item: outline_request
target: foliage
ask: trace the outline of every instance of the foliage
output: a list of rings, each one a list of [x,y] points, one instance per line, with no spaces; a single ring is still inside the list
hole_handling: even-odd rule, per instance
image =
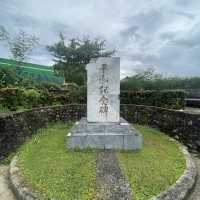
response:
[[[96,40],[91,40],[87,38],[81,39],[77,39],[73,38],[69,40],[66,42],[64,37],[62,33],[60,33],[60,37],[58,42],[56,44],[47,47],[50,52],[54,56],[56,64],[54,66],[55,73],[64,77],[65,79],[65,83],[69,83],[73,82],[79,85],[84,85],[86,82],[86,72],[85,65],[89,63],[92,58],[104,57],[108,57],[112,55],[113,55],[114,51],[107,51],[105,48],[105,42],[104,40],[94,39]]]
[[[121,167],[124,171],[125,175],[127,176],[134,195],[134,200],[147,200],[154,196],[158,195],[162,191],[166,190],[170,185],[174,184],[184,171],[186,166],[184,156],[179,149],[178,143],[173,141],[167,136],[159,131],[158,130],[142,126],[135,126],[141,132],[143,136],[144,142],[143,148],[139,151],[135,152],[122,152],[118,153],[118,157]]]
[[[186,93],[182,90],[157,90],[159,91],[153,90],[148,90],[142,91],[144,90],[136,91],[132,90],[134,91],[121,91],[120,98],[121,105],[122,104],[136,104],[154,106],[167,108],[174,109],[180,109],[184,108],[185,104],[185,97]]]
[[[60,86],[59,85],[55,83],[47,82],[44,81],[44,82],[37,84],[36,86],[39,90],[43,90],[44,92],[44,90],[48,91],[48,92],[52,90],[56,90],[60,89]]]
[[[125,79],[121,80],[121,89],[124,90],[164,90],[185,89],[191,89],[200,88],[200,77],[164,77],[160,74],[156,74],[152,69],[147,69],[149,70],[142,71],[138,71],[135,75],[130,77],[126,77]]]
[[[1,67],[0,65],[0,88],[3,87],[11,85],[16,85],[18,81],[18,76],[17,78],[16,71],[11,67]]]
[[[9,47],[9,49],[12,55],[13,59],[17,61],[18,62],[18,66],[20,66],[21,62],[23,62],[27,58],[29,54],[33,49],[34,47],[38,45],[39,38],[33,35],[29,35],[29,34],[22,30],[19,30],[17,34],[13,37],[11,37],[9,33],[7,31],[2,25],[0,28],[0,41],[6,41]]]
[[[35,87],[31,86],[26,88],[20,87],[8,87],[0,88],[0,104],[6,108],[11,110],[15,110],[19,108],[19,107],[30,108],[44,106],[56,105],[73,104],[75,103],[79,104],[83,104],[87,103],[87,88],[84,86],[78,86],[75,84],[68,84],[62,87],[59,86],[59,85],[46,82],[38,85]],[[180,109],[184,108],[185,104],[185,92],[181,90],[170,91],[166,90],[160,91],[139,91],[121,91],[120,98],[120,104],[136,104],[153,106],[162,107],[173,109]]]
[[[42,199],[79,200],[85,200],[94,199],[95,191],[95,153],[89,150],[85,151],[73,151],[66,149],[65,143],[65,139],[66,131],[71,127],[72,123],[64,124],[57,124],[50,126],[46,129],[41,129],[36,136],[35,136],[29,141],[24,144],[20,149],[18,154],[19,158],[18,164],[27,182],[32,184],[34,188],[35,188],[44,194]]]
[[[1,88],[0,91],[0,103],[4,108],[8,108],[10,110],[16,111],[14,110],[16,110],[18,106],[22,106],[24,103],[24,90],[20,88],[9,88],[5,87],[7,88]]]
[[[26,108],[39,107],[40,103],[40,98],[41,98],[40,94],[37,90],[33,89],[27,89],[29,90],[24,90],[25,108],[26,106]]]
[[[8,112],[10,110],[8,108],[0,104],[0,113],[3,112]]]

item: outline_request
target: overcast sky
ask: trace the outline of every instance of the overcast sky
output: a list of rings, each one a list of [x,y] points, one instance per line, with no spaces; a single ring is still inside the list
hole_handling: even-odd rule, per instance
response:
[[[200,0],[0,0],[0,25],[2,25],[10,32],[14,34],[19,29],[23,29],[28,32],[37,35],[40,39],[40,45],[31,55],[31,61],[37,63],[49,65],[52,64],[52,59],[46,49],[46,45],[55,43],[58,39],[58,32],[63,31],[67,38],[81,36],[100,37],[107,40],[108,48],[115,48],[117,51],[116,55],[121,57],[121,76],[129,75],[134,73],[135,69],[142,68],[154,67],[158,73],[162,73],[168,76],[174,75],[183,76],[200,76]],[[0,57],[9,57],[8,49],[0,43]]]

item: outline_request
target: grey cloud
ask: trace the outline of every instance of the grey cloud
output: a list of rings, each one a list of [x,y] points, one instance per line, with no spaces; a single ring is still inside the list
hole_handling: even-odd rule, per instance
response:
[[[196,17],[195,16],[194,14],[182,11],[176,11],[176,14],[187,17],[188,18],[192,20]]]
[[[116,55],[121,57],[121,67],[123,76],[133,73],[136,68],[143,68],[151,66],[156,66],[157,71],[173,75],[193,75],[200,74],[199,48],[200,36],[200,30],[199,26],[200,16],[199,10],[200,4],[199,0],[161,0],[139,0],[114,0],[106,1],[90,0],[86,1],[76,0],[72,1],[68,0],[51,1],[47,0],[0,0],[0,24],[5,26],[9,31],[15,34],[18,29],[22,28],[31,33],[34,33],[40,37],[41,44],[32,54],[32,61],[44,64],[48,64],[52,62],[52,58],[45,48],[47,44],[52,44],[58,40],[58,31],[63,31],[67,38],[88,35],[93,38],[98,37],[105,38],[108,42],[107,46],[110,48],[116,48],[118,51]],[[0,44],[0,57],[8,55],[4,46]]]

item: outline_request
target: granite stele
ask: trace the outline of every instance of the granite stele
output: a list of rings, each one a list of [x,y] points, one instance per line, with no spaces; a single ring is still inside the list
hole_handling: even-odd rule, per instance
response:
[[[120,118],[120,103],[119,99],[120,89],[120,58],[116,57],[102,57],[97,59],[92,59],[90,63],[87,66],[87,118],[83,118],[79,121],[75,123],[74,127],[70,131],[67,136],[67,146],[70,148],[78,148],[83,149],[89,147],[99,149],[125,149],[123,150],[140,149],[142,146],[142,138],[140,134],[126,121],[122,118]]]

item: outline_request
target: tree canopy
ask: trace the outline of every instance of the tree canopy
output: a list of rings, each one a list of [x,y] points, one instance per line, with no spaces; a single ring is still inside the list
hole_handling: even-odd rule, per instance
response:
[[[54,57],[55,64],[54,66],[54,70],[57,75],[60,75],[64,77],[66,83],[73,82],[79,85],[84,85],[86,80],[86,72],[85,68],[86,64],[88,64],[92,58],[104,57],[108,57],[114,54],[115,52],[114,50],[108,51],[110,50],[106,50],[106,44],[105,40],[96,39],[92,40],[89,38],[85,38],[81,39],[77,38],[73,38],[66,41],[65,38],[61,32],[59,36],[59,41],[53,45],[47,47],[50,52]]]

